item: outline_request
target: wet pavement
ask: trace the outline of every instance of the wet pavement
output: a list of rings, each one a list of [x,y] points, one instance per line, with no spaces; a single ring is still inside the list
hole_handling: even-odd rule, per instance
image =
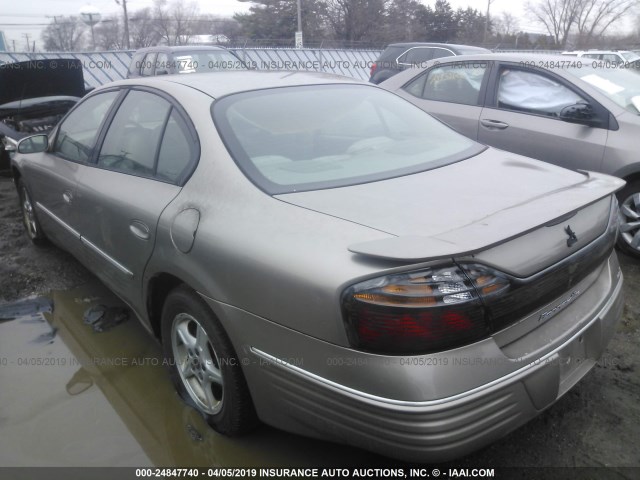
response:
[[[0,177],[0,466],[115,466],[328,467],[395,467],[398,462],[350,447],[308,439],[263,426],[241,438],[228,438],[215,433],[192,408],[184,404],[174,391],[162,362],[159,345],[132,314],[126,320],[114,314],[124,305],[72,257],[54,246],[35,248],[25,237],[12,183]],[[535,419],[485,449],[441,467],[462,468],[554,466],[561,467],[640,466],[640,260],[619,253],[625,280],[625,306],[622,320],[602,359],[595,368],[559,401]],[[637,473],[614,472],[612,478],[640,478]],[[534,470],[528,475],[518,470],[518,478],[543,478]],[[604,478],[599,472],[591,478]]]
[[[37,297],[10,308],[0,308],[0,466],[222,466],[239,465],[248,466],[335,465],[338,458],[341,464],[362,464],[383,463],[382,459],[363,451],[351,449],[332,444],[302,438],[264,426],[240,439],[227,438],[214,432],[191,407],[184,404],[176,394],[163,366],[159,345],[134,317],[103,331],[97,331],[83,321],[86,313],[100,306],[123,308],[122,303],[98,282],[68,291],[54,291],[47,297]]]

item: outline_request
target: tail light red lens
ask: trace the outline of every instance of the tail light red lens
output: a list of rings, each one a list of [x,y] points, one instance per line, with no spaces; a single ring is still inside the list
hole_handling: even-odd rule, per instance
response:
[[[374,62],[371,67],[370,70],[370,77],[373,76],[377,68],[377,63]]]
[[[354,348],[379,353],[404,354],[426,353],[454,348],[480,339],[488,334],[488,324],[485,318],[485,310],[478,294],[488,293],[497,294],[509,288],[509,284],[505,277],[485,267],[474,265],[474,269],[469,269],[473,278],[456,266],[441,267],[407,273],[390,275],[359,283],[349,288],[343,296],[343,305],[349,338]]]

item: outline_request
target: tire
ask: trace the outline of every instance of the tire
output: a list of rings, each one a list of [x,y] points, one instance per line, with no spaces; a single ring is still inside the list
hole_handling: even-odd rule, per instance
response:
[[[195,408],[216,431],[231,436],[237,436],[250,430],[257,425],[257,418],[239,360],[221,324],[207,305],[194,291],[183,285],[172,291],[167,297],[162,312],[162,335],[163,353],[169,369],[171,379],[180,396],[190,405]]]
[[[47,241],[46,237],[42,229],[36,213],[30,192],[22,180],[23,179],[18,179],[17,184],[17,188],[19,196],[22,215],[25,231],[29,239],[34,245],[39,246],[45,245]]]
[[[620,250],[640,258],[640,181],[636,181],[627,184],[618,194],[618,198],[620,207],[620,231],[618,239],[618,245]]]

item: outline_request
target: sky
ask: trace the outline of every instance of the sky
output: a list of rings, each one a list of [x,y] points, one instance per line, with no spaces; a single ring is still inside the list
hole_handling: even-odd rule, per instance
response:
[[[30,42],[36,41],[36,49],[41,49],[42,45],[40,35],[45,25],[51,22],[54,15],[77,15],[80,9],[89,3],[95,7],[103,15],[122,12],[122,8],[113,0],[41,0],[15,1],[3,0],[0,16],[0,30],[5,31],[5,37],[10,48],[15,43],[16,50],[25,51],[28,37]],[[544,33],[543,29],[527,19],[524,9],[525,0],[493,0],[491,6],[491,16],[500,15],[502,11],[507,11],[519,17],[519,28],[527,32]],[[202,13],[210,13],[225,16],[230,16],[237,12],[246,12],[250,8],[250,3],[242,3],[235,0],[195,0]],[[486,13],[487,0],[448,0],[453,9],[471,7]],[[153,5],[153,0],[127,0],[128,11],[133,11]],[[435,0],[420,0],[426,5],[435,5]]]

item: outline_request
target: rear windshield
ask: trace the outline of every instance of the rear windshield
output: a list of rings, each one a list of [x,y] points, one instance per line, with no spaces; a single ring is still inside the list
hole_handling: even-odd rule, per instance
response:
[[[193,51],[182,51],[174,53],[174,58],[176,69],[178,73],[190,73],[214,71],[225,70],[243,70],[248,69],[240,59],[230,52],[225,50],[195,50]]]
[[[457,49],[459,53],[457,54],[461,55],[470,54],[468,55],[490,52],[490,51],[484,48],[480,47],[472,47],[458,46]]]
[[[397,46],[388,46],[382,53],[378,59],[378,61],[394,60],[404,52],[409,47]]]
[[[271,89],[235,94],[215,102],[212,106],[213,118],[230,153],[240,168],[258,187],[271,194],[287,193],[351,185],[387,179],[435,168],[467,158],[481,152],[485,148],[455,132],[415,106],[393,94],[377,88],[364,85],[318,85]]]

